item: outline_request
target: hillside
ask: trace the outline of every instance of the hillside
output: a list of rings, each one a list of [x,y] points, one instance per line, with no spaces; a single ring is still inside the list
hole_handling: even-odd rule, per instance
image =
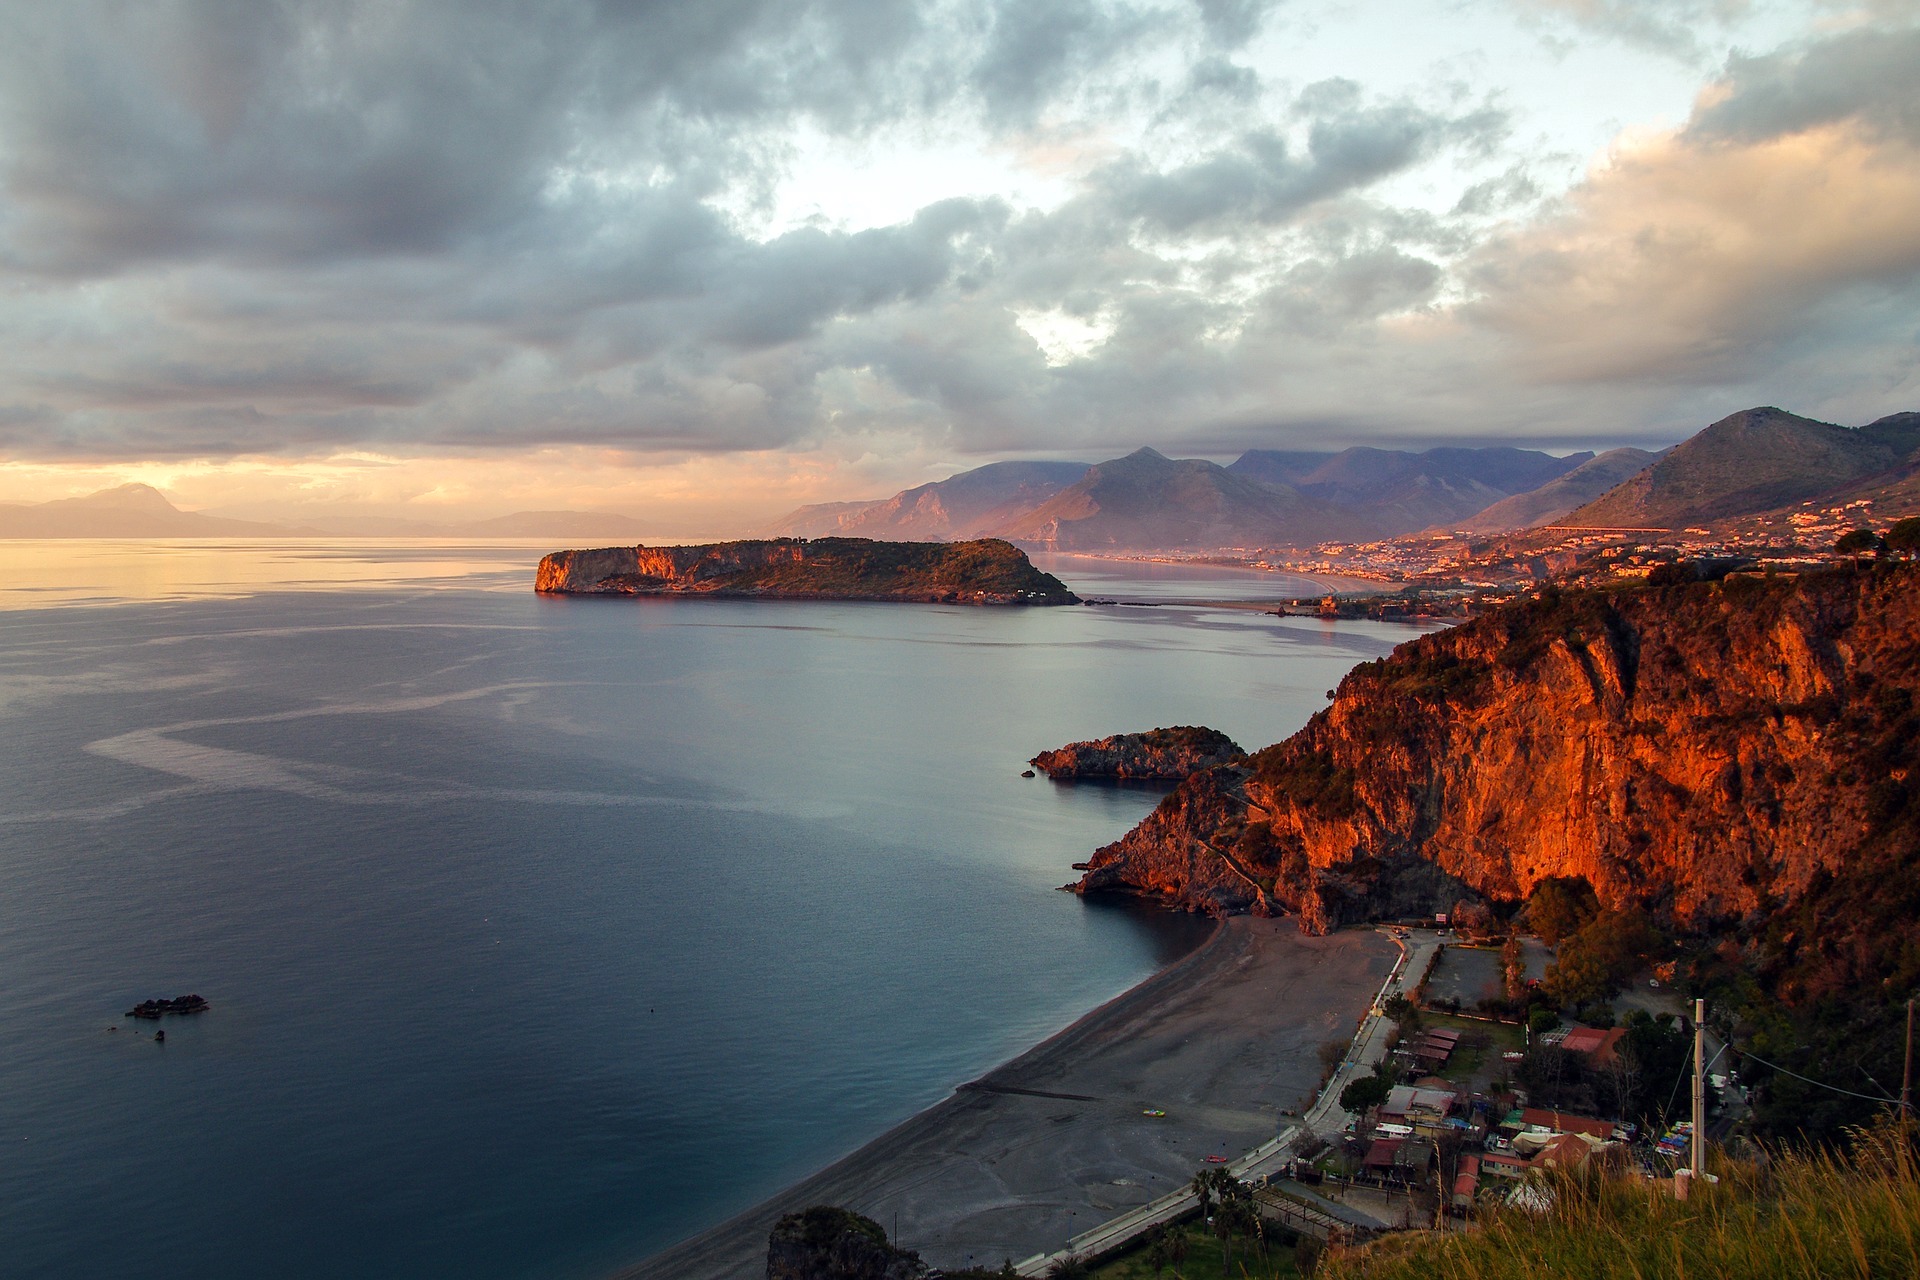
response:
[[[1868,571],[1549,594],[1402,645],[1390,658],[1356,668],[1303,730],[1238,767],[1217,768],[1188,780],[1132,833],[1095,854],[1080,889],[1162,894],[1209,911],[1296,909],[1314,930],[1382,914],[1448,909],[1459,897],[1519,901],[1547,876],[1584,876],[1607,906],[1646,906],[1686,926],[1745,919],[1870,877],[1876,891],[1894,869],[1911,885],[1915,849],[1887,843],[1920,789],[1920,567],[1905,563]]]
[[[1365,518],[1368,538],[1392,537],[1462,520],[1514,495],[1532,492],[1561,478],[1594,458],[1589,451],[1562,457],[1510,447],[1463,448],[1443,447],[1417,452],[1354,447],[1304,466],[1315,455],[1251,450],[1229,466],[1229,471],[1268,483],[1289,485],[1304,495]]]
[[[579,511],[533,511],[464,522],[437,522],[377,517],[316,517],[292,523],[240,519],[180,510],[150,485],[130,484],[80,497],[33,504],[0,504],[0,538],[52,538],[293,537],[334,536],[388,538],[397,537],[543,538],[590,537],[611,539],[640,536],[639,523],[621,516]]]
[[[1514,532],[1558,520],[1579,507],[1599,497],[1653,465],[1661,455],[1635,448],[1619,448],[1594,456],[1574,469],[1528,492],[1517,493],[1468,516],[1434,526],[1434,531],[1494,534]]]
[[[1740,412],[1718,421],[1668,452],[1659,462],[1563,517],[1562,524],[1614,528],[1680,529],[1770,511],[1911,471],[1920,448],[1920,415],[1902,413],[1856,429],[1804,418],[1775,408],[1763,407]]]
[[[865,600],[898,602],[1044,605],[1077,603],[1077,599],[1059,580],[1036,569],[1019,549],[997,539],[950,543],[883,542],[849,538],[760,540],[673,547],[622,547],[554,552],[541,559],[533,589],[544,594],[615,596],[686,596],[728,598]]]
[[[1079,481],[1040,506],[990,531],[997,537],[1062,551],[1189,549],[1277,545],[1355,535],[1367,527],[1363,520],[1291,489],[1264,484],[1204,460],[1171,460],[1148,447],[1127,456],[1092,467]]]
[[[882,501],[818,504],[798,509],[767,527],[764,537],[860,536],[909,540],[947,540],[974,536],[1041,504],[1082,477],[1089,467],[1084,462],[997,462],[903,491]]]
[[[262,522],[229,519],[179,510],[154,488],[144,484],[128,484],[81,497],[34,504],[0,504],[0,538],[101,538],[290,536],[313,531]]]

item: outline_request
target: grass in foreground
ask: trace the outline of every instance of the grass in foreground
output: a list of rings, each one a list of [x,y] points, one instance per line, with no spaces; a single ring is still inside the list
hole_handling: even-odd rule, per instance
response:
[[[1583,1280],[1773,1280],[1777,1277],[1920,1277],[1920,1186],[1913,1150],[1891,1126],[1860,1133],[1852,1156],[1783,1155],[1766,1165],[1720,1162],[1720,1184],[1695,1189],[1688,1202],[1676,1202],[1659,1187],[1636,1179],[1564,1179],[1552,1184],[1554,1207],[1538,1217],[1510,1209],[1489,1214],[1478,1231],[1454,1236],[1402,1235],[1327,1257],[1318,1274],[1324,1280],[1530,1280],[1540,1277],[1579,1277]]]

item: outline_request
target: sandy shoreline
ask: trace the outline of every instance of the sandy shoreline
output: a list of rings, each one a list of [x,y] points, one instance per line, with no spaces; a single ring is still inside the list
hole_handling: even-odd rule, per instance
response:
[[[617,1280],[755,1280],[764,1275],[767,1232],[782,1213],[816,1204],[843,1204],[898,1229],[901,1242],[938,1266],[993,1265],[1061,1247],[1066,1238],[1186,1182],[1209,1154],[1236,1154],[1270,1138],[1283,1124],[1282,1110],[1299,1108],[1320,1077],[1319,1046],[1328,1040],[1347,1041],[1399,952],[1370,930],[1304,938],[1291,922],[1240,917],[1224,922],[1202,946],[1035,1047],[826,1168],[724,1223],[618,1274]],[[1164,1119],[1143,1116],[1146,1108],[1164,1109]]]

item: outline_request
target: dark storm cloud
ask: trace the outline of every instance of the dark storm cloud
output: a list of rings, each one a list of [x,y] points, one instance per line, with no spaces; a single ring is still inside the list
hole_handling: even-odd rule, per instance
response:
[[[17,221],[10,248],[16,263],[58,272],[106,273],[140,260],[221,256],[267,262],[441,250],[534,221],[557,172],[614,158],[628,167],[669,167],[683,180],[711,182],[752,158],[743,124],[807,110],[838,119],[893,107],[892,56],[918,29],[911,5],[867,0],[789,6],[768,0],[712,0],[690,5],[563,1],[531,7],[502,0],[403,4],[204,1],[147,6],[61,5],[31,11],[10,25],[0,103],[5,190]]]

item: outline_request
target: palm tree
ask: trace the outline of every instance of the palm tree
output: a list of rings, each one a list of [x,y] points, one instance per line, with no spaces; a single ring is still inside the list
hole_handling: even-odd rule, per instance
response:
[[[1169,1228],[1163,1225],[1152,1232],[1149,1238],[1146,1257],[1154,1272],[1155,1280],[1159,1279],[1169,1259],[1169,1246],[1168,1242]]]
[[[1088,1280],[1091,1274],[1091,1270],[1085,1258],[1070,1254],[1055,1261],[1049,1268],[1047,1274],[1050,1280]]]
[[[1177,1274],[1187,1258],[1189,1248],[1187,1232],[1169,1227],[1167,1237],[1167,1250],[1169,1263],[1173,1266]]]
[[[1214,1185],[1211,1170],[1202,1169],[1195,1174],[1190,1185],[1198,1200],[1201,1219],[1204,1221],[1209,1215],[1209,1208]]]

